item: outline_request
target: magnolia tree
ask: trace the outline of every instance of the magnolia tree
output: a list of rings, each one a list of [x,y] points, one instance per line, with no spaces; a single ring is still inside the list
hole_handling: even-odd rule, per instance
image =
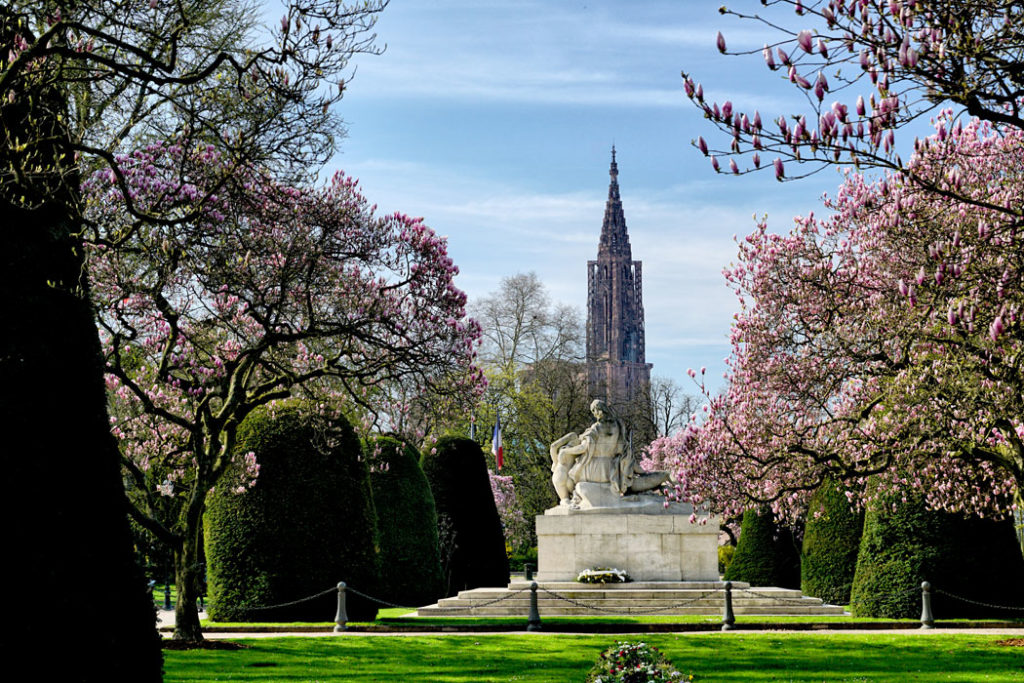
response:
[[[267,15],[251,0],[5,0],[0,8],[0,214],[4,217],[6,246],[0,268],[0,294],[8,315],[0,354],[1,400],[5,432],[34,435],[10,462],[9,477],[29,500],[47,500],[38,514],[24,516],[7,543],[15,555],[29,559],[13,609],[25,617],[12,646],[37,643],[51,627],[50,617],[78,606],[65,586],[77,581],[89,585],[94,604],[89,630],[49,665],[56,679],[160,680],[160,645],[142,575],[133,565],[116,445],[109,430],[101,351],[86,283],[81,242],[86,233],[109,246],[130,240],[135,221],[122,220],[120,233],[107,233],[84,217],[79,182],[98,168],[110,168],[122,190],[122,210],[167,227],[170,222],[200,218],[201,208],[176,203],[170,213],[150,213],[135,203],[116,153],[173,136],[189,148],[213,143],[232,162],[220,165],[227,185],[237,168],[254,163],[297,178],[307,174],[333,155],[344,129],[335,109],[350,75],[349,60],[355,54],[376,52],[372,26],[385,1],[294,0],[282,3],[271,27],[257,25]],[[74,410],[39,411],[56,397]],[[202,188],[209,194],[221,194],[220,181]],[[53,471],[78,473],[72,477],[49,477]],[[149,253],[158,260],[166,255],[155,248]]]
[[[116,249],[93,247],[89,266],[106,362],[107,384],[114,401],[114,432],[120,441],[125,471],[133,484],[133,518],[174,549],[178,595],[176,632],[180,638],[201,638],[195,604],[201,572],[199,534],[205,496],[233,463],[255,478],[259,465],[252,455],[234,452],[236,428],[253,408],[300,391],[329,405],[336,398],[369,407],[379,384],[396,381],[453,392],[476,392],[482,375],[470,366],[480,328],[465,316],[465,296],[452,283],[457,270],[447,253],[446,243],[419,220],[400,215],[376,216],[349,177],[339,174],[322,190],[285,187],[252,167],[237,167],[225,175],[222,158],[212,149],[185,150],[173,144],[156,144],[118,160],[125,184],[106,171],[85,182],[89,218],[109,231],[119,231],[135,219],[123,209],[122,189],[127,183],[133,203],[147,211],[171,214],[179,203],[196,215],[186,221],[148,222],[133,227],[132,238]],[[218,193],[209,193],[204,182],[231,177]]]
[[[1024,132],[1014,128],[997,129],[976,120],[965,126],[951,125],[948,114],[936,121],[940,133],[923,142],[907,164],[908,171],[939,192],[930,191],[895,172],[873,183],[852,172],[826,208],[835,213],[828,219],[797,218],[789,235],[770,235],[764,222],[740,244],[739,263],[725,272],[742,305],[733,328],[728,392],[708,398],[704,420],[651,447],[655,462],[676,466],[682,488],[699,503],[708,501],[732,514],[752,501],[770,503],[781,516],[798,516],[807,496],[829,475],[846,482],[851,499],[865,500],[865,477],[877,475],[876,492],[918,490],[932,507],[983,514],[1007,512],[1014,498],[1019,510],[1024,483],[1024,391],[1022,309],[1024,302],[1023,224],[1019,217],[1024,203]]]
[[[938,190],[928,175],[919,175],[898,155],[895,132],[910,122],[950,104],[974,117],[1005,127],[1024,128],[1024,5],[1014,0],[761,0],[764,14],[747,15],[721,7],[721,12],[759,23],[779,39],[760,49],[732,54],[762,53],[766,73],[781,74],[806,98],[807,107],[788,116],[741,110],[730,101],[706,102],[702,85],[683,72],[685,93],[731,141],[727,148],[700,138],[694,143],[709,158],[715,171],[739,173],[771,168],[778,179],[798,177],[833,162],[897,169],[924,187]],[[716,43],[721,53],[731,53],[725,36],[719,32]],[[795,169],[790,161],[813,162]]]
[[[521,549],[530,545],[531,536],[527,521],[517,497],[512,477],[495,474],[492,470],[488,470],[491,489],[502,525],[505,539],[506,545],[514,549]]]

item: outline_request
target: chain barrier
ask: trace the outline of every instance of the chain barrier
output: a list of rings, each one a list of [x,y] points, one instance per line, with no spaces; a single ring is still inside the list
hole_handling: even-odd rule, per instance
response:
[[[627,607],[625,611],[601,607],[591,604],[584,603],[571,598],[566,597],[538,586],[538,592],[543,592],[552,597],[566,602],[578,607],[612,614],[629,616],[636,615],[644,615],[656,612],[665,612],[677,609],[691,603],[709,599],[718,593],[724,591],[715,590],[708,594],[682,601],[666,607],[645,609],[640,612],[634,611]]]
[[[714,589],[700,596],[681,601],[665,607],[636,610],[631,608],[619,609],[607,608],[573,599],[539,586],[537,591],[580,608],[617,615],[630,616],[672,611],[693,603],[711,599],[726,592],[722,589]],[[274,605],[242,608],[247,612],[256,612],[289,607],[336,593],[338,589],[333,587],[318,593],[299,599]],[[447,606],[441,609],[465,611],[487,607],[508,600],[530,590],[528,587],[512,591],[497,598],[469,606]],[[1024,607],[991,604],[963,597],[935,587],[935,592],[963,602],[986,608],[1024,612]],[[799,604],[807,604],[813,597],[788,598],[760,592],[749,589],[733,589],[733,594],[742,593],[782,603]],[[344,589],[367,600],[392,608],[406,608],[407,606],[394,603],[369,595],[351,587]],[[899,597],[922,591],[916,586],[902,591],[888,593],[881,597]]]
[[[797,603],[807,605],[809,600],[812,601],[818,599],[808,596],[803,596],[799,598],[789,598],[762,593],[757,592],[751,589],[737,589],[733,588],[734,597],[739,593],[746,593],[750,595],[783,603]]]
[[[241,608],[242,611],[252,612],[269,610],[292,606],[306,602],[337,592],[337,588],[331,588],[321,592],[307,597],[292,601],[268,606],[250,607]]]
[[[492,605],[512,598],[519,594],[531,590],[528,588],[523,588],[511,592],[498,598],[481,603],[469,606],[451,606],[439,607],[440,609],[449,610],[471,610]]]
[[[733,589],[734,594],[738,592],[748,593],[762,598],[774,600],[778,602],[785,602],[805,604],[808,599],[817,599],[812,596],[806,596],[799,598],[787,598],[758,592],[752,589],[737,589]],[[916,594],[922,592],[919,587],[915,586],[904,590],[887,593],[875,597],[882,598],[887,598],[900,597],[911,594]],[[841,587],[843,590],[852,587],[852,583]]]
[[[1024,612],[1024,607],[1012,606],[996,605],[978,601],[962,597],[938,588],[932,589],[936,592],[966,603],[993,609],[1020,611]]]
[[[407,605],[400,605],[368,595],[347,585],[345,590],[366,599],[388,607],[406,609]]]

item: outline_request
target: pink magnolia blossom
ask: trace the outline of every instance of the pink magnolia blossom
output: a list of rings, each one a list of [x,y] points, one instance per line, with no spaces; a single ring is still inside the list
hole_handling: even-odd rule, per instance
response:
[[[972,121],[946,137],[933,136],[906,163],[919,178],[938,187],[957,182],[958,196],[939,196],[896,174],[874,181],[850,172],[834,198],[826,200],[830,218],[798,217],[788,234],[772,234],[764,223],[739,243],[739,260],[725,275],[742,303],[732,331],[727,391],[707,397],[706,415],[672,437],[656,440],[648,457],[677,471],[681,497],[733,514],[754,502],[770,504],[779,515],[800,517],[808,495],[827,475],[844,481],[852,502],[863,505],[868,498],[866,478],[873,475],[880,482],[876,492],[918,490],[934,509],[1005,515],[1024,486],[1024,370],[1018,360],[1024,350],[1024,269],[1019,219],[1006,216],[1006,207],[1024,207],[1024,133]]]
[[[381,411],[391,385],[400,384],[418,392],[475,393],[483,390],[482,375],[473,362],[480,326],[465,317],[466,296],[453,283],[458,270],[448,253],[446,241],[418,219],[401,214],[377,215],[351,178],[339,173],[325,187],[292,187],[279,183],[259,168],[234,166],[211,148],[188,149],[166,141],[116,159],[137,210],[180,219],[140,224],[124,210],[122,190],[109,171],[87,176],[82,185],[87,217],[111,236],[123,236],[115,249],[101,243],[89,246],[89,269],[114,424],[128,476],[142,489],[176,497],[198,521],[205,496],[230,467],[240,472],[244,486],[256,480],[260,469],[253,453],[235,453],[236,427],[254,408],[300,392],[330,407],[342,400],[365,411]],[[159,521],[183,536],[197,530],[180,528],[183,517]]]

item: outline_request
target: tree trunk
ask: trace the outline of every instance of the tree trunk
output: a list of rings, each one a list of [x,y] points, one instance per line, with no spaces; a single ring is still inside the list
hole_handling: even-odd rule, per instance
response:
[[[177,597],[175,608],[175,627],[174,638],[182,640],[199,641],[204,639],[200,625],[197,604],[202,577],[205,570],[201,563],[201,554],[199,544],[199,534],[188,530],[184,541],[179,549],[175,551],[175,574]]]
[[[83,281],[83,258],[78,236],[77,179],[70,165],[67,134],[55,117],[67,107],[59,92],[38,84],[30,73],[16,79],[17,98],[0,97],[0,218],[5,247],[0,252],[0,302],[4,303],[0,342],[0,429],[5,436],[4,463],[8,495],[3,495],[6,557],[13,576],[5,592],[5,609],[17,618],[5,641],[5,649],[32,660],[36,678],[59,681],[160,681],[162,660],[153,602],[133,555],[117,446],[109,430],[101,349]],[[15,27],[8,6],[0,4],[0,53],[7,55]],[[72,622],[84,626],[56,644],[54,638]],[[42,650],[45,658],[32,656]]]

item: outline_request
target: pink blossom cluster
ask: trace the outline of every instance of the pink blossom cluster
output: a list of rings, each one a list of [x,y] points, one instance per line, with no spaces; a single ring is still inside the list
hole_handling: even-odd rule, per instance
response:
[[[760,49],[767,70],[781,74],[805,96],[810,106],[804,114],[762,118],[760,112],[746,113],[731,102],[706,102],[703,85],[684,72],[684,93],[721,130],[732,137],[728,149],[714,150],[702,136],[694,143],[718,173],[724,171],[719,157],[730,156],[728,170],[736,175],[766,167],[761,154],[777,154],[770,164],[779,180],[787,178],[785,161],[849,162],[903,169],[903,163],[895,147],[895,131],[905,123],[935,108],[935,102],[948,98],[967,108],[970,114],[1017,128],[1024,127],[1024,98],[1019,87],[1008,85],[1019,60],[1019,36],[1024,10],[1018,3],[935,2],[928,0],[825,0],[806,4],[796,0],[775,0],[763,14],[745,15],[723,7],[722,13],[755,20],[779,34],[779,40]],[[800,26],[786,26],[781,7],[791,5]],[[720,31],[714,40],[720,53],[729,53],[725,36]],[[829,102],[831,93],[842,98]],[[750,160],[746,169],[739,162]]]
[[[503,528],[507,545],[512,548],[524,548],[529,542],[529,529],[515,490],[512,477],[497,474],[492,471],[488,470],[491,489]]]
[[[117,160],[122,184],[109,169],[90,176],[83,184],[88,216],[108,238],[90,246],[89,273],[107,365],[107,380],[123,454],[143,474],[157,467],[158,479],[209,489],[234,459],[234,431],[251,409],[301,390],[309,396],[338,397],[370,407],[390,381],[421,389],[444,384],[452,391],[481,391],[482,374],[473,362],[480,327],[465,316],[466,297],[452,281],[457,272],[444,241],[418,219],[399,214],[376,216],[352,179],[339,173],[323,188],[285,187],[257,168],[229,166],[213,148],[184,149],[173,143],[157,143]],[[124,185],[131,189],[128,198],[147,214],[163,216],[162,220],[141,222],[125,209]],[[250,454],[238,457],[244,478],[254,481],[259,466]]]
[[[876,476],[875,494],[917,491],[935,508],[984,514],[1006,514],[1024,487],[1024,330],[1021,325],[1024,290],[1022,215],[1024,208],[1024,133],[1018,129],[997,130],[976,121],[963,125],[942,117],[935,122],[941,132],[921,142],[906,167],[917,179],[892,174],[874,182],[850,172],[835,198],[825,201],[830,218],[798,217],[788,235],[771,234],[764,221],[739,244],[739,262],[724,271],[742,306],[732,329],[727,392],[707,398],[703,420],[694,417],[686,430],[651,445],[650,458],[677,470],[683,496],[733,514],[755,501],[769,504],[782,516],[799,517],[808,496],[827,475],[844,481],[854,504],[867,501],[866,477]]]

